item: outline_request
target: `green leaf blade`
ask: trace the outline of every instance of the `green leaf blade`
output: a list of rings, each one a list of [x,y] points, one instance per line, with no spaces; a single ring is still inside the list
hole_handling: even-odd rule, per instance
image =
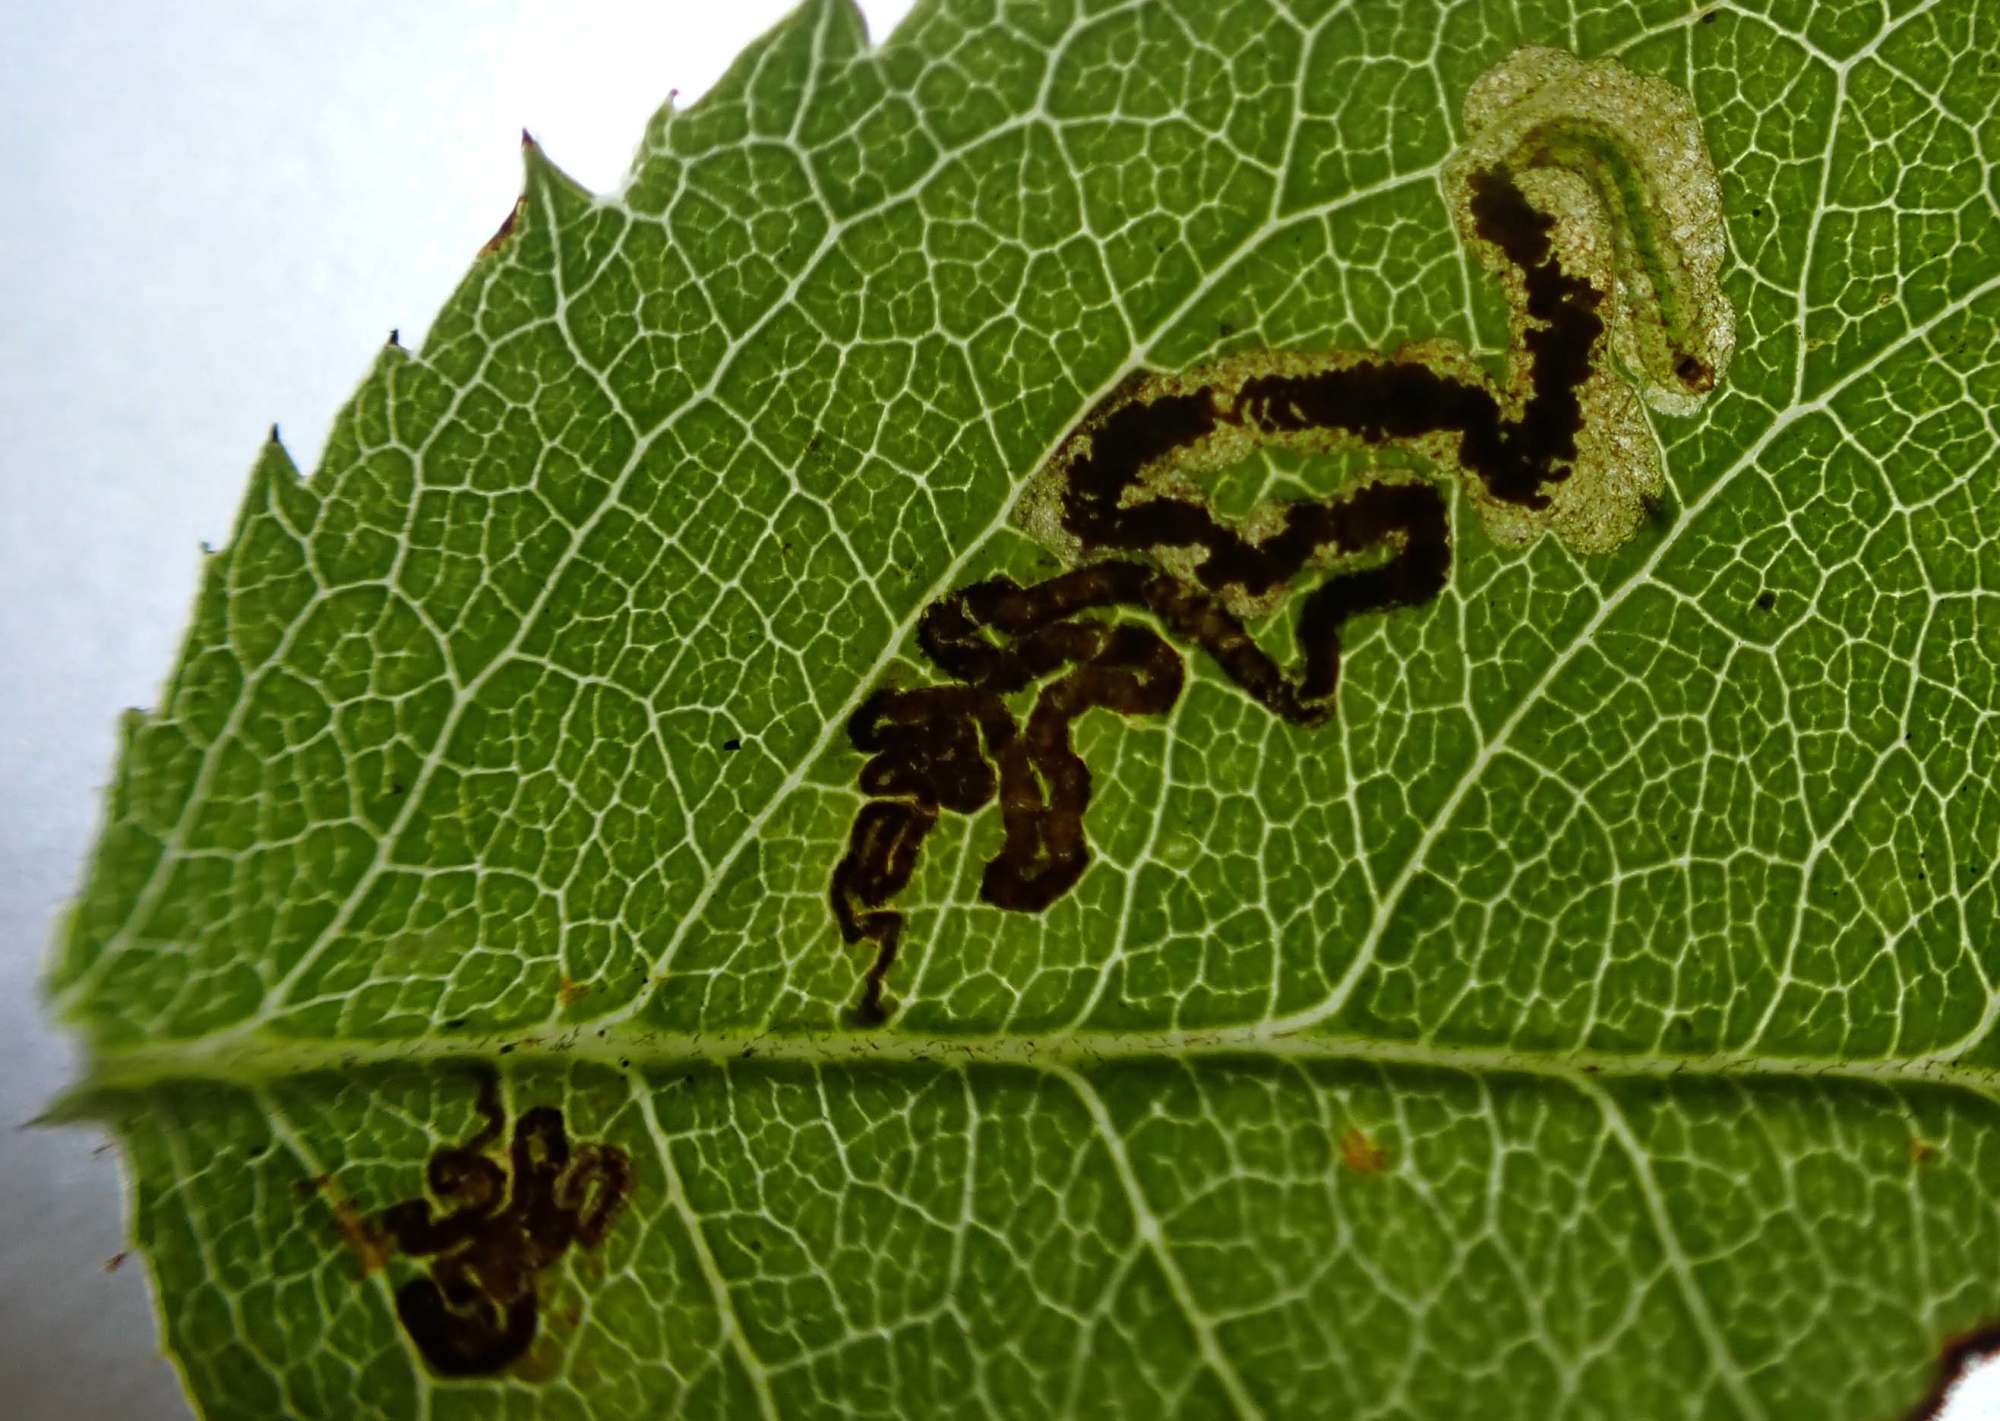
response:
[[[1573,14],[1558,5],[1367,13],[1314,5],[1001,7],[937,0],[875,50],[850,5],[815,0],[750,49],[710,97],[656,119],[622,191],[584,193],[530,143],[523,202],[416,350],[385,348],[305,481],[274,438],[259,459],[234,537],[207,565],[184,655],[157,711],[131,717],[98,851],[51,971],[51,995],[94,1052],[77,1108],[118,1122],[171,1350],[207,1415],[994,1414],[1889,1417],[1920,1397],[1947,1338],[1992,1320],[1996,892],[1994,528],[2000,191],[1975,67],[2000,41],[1987,0],[1906,12]],[[1009,518],[1024,483],[1131,370],[1195,368],[1266,349],[1374,352],[1450,340],[1497,366],[1511,338],[1499,284],[1469,258],[1442,194],[1473,82],[1529,43],[1613,56],[1690,94],[1723,181],[1736,354],[1699,416],[1651,418],[1668,488],[1631,540],[1601,556],[1489,536],[1469,495],[1451,499],[1451,580],[1436,600],[1346,627],[1336,717],[1310,728],[1273,717],[1197,653],[1166,715],[1082,717],[1090,871],[1043,913],[981,900],[1000,816],[943,816],[906,890],[893,1019],[870,1032],[851,1017],[872,944],[842,944],[827,899],[861,797],[847,719],[873,689],[939,681],[913,632],[925,607],[980,577],[1047,578],[1061,564]],[[497,1066],[511,1114],[559,1108],[574,1141],[629,1154],[633,1193],[600,1245],[574,1242],[535,1272],[536,1341],[496,1376],[444,1378],[397,1314],[396,1291],[434,1267],[367,1232],[391,1204],[425,1197],[426,1160],[477,1130],[473,1080]],[[1326,495],[1339,462],[1265,451],[1217,478],[1217,500]]]

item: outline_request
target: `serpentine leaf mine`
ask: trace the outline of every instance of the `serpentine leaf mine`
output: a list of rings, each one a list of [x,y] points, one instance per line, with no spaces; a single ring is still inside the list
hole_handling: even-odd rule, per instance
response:
[[[848,723],[866,796],[830,885],[832,911],[844,942],[875,945],[854,1015],[865,1025],[887,1020],[886,978],[898,954],[904,915],[889,905],[908,883],[941,809],[969,815],[999,797],[1005,838],[981,877],[981,899],[1005,909],[1040,912],[1078,881],[1090,859],[1083,828],[1091,771],[1071,745],[1072,722],[1094,706],[1139,716],[1167,711],[1183,689],[1184,663],[1169,641],[1200,651],[1251,699],[1297,725],[1318,725],[1334,715],[1342,627],[1351,617],[1425,604],[1445,586],[1451,561],[1446,483],[1456,479],[1499,542],[1517,545],[1548,531],[1581,555],[1608,552],[1633,535],[1665,484],[1657,444],[1641,403],[1665,415],[1691,415],[1720,381],[1734,344],[1734,315],[1718,284],[1723,250],[1719,183],[1686,95],[1615,64],[1529,47],[1476,80],[1463,103],[1466,138],[1443,177],[1455,229],[1509,298],[1511,339],[1504,377],[1495,381],[1469,351],[1435,340],[1393,354],[1256,352],[1188,372],[1137,372],[1070,433],[1024,491],[1014,518],[1071,569],[1031,587],[1000,576],[953,591],[925,610],[917,630],[920,650],[957,684],[876,690]],[[1392,445],[1417,456],[1439,479],[1382,473],[1325,500],[1262,504],[1233,522],[1210,507],[1203,481],[1269,445],[1322,453]],[[1253,640],[1247,623],[1281,610],[1306,583],[1294,621],[1294,665],[1282,668]],[[1033,688],[1037,696],[1023,729],[1004,699]]]
[[[632,1190],[632,1169],[626,1153],[601,1143],[571,1146],[560,1109],[535,1106],[516,1121],[504,1168],[492,1152],[506,1130],[498,1078],[487,1072],[481,1080],[477,1108],[484,1125],[469,1141],[433,1152],[425,1171],[430,1192],[449,1209],[438,1213],[426,1198],[412,1198],[384,1209],[374,1223],[378,1234],[406,1254],[431,1260],[428,1274],[408,1281],[396,1291],[396,1311],[406,1331],[433,1371],[445,1377],[495,1374],[522,1356],[534,1339],[538,1320],[536,1276],[561,1258],[572,1242],[591,1249],[602,1243]]]

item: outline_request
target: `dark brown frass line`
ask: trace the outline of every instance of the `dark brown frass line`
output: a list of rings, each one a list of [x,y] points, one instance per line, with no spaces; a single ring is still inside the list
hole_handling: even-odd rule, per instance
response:
[[[406,1254],[433,1258],[428,1276],[410,1280],[395,1293],[398,1317],[432,1370],[445,1377],[496,1373],[525,1353],[537,1330],[536,1274],[559,1259],[572,1243],[592,1248],[602,1241],[632,1191],[630,1157],[609,1145],[583,1144],[572,1149],[560,1110],[546,1105],[529,1109],[517,1121],[509,1150],[510,1175],[489,1153],[506,1128],[497,1077],[489,1073],[481,1078],[478,1108],[485,1124],[470,1141],[434,1151],[425,1170],[430,1192],[454,1207],[434,1216],[429,1202],[420,1196],[382,1210],[375,1228]]]
[[[888,905],[908,884],[940,809],[970,815],[999,795],[1005,843],[983,871],[980,898],[1006,910],[1042,911],[1075,884],[1089,861],[1081,822],[1092,790],[1089,769],[1071,746],[1071,722],[1094,706],[1136,715],[1166,712],[1183,688],[1182,657],[1148,625],[1079,616],[1123,607],[1152,614],[1175,641],[1200,649],[1253,700],[1295,724],[1315,725],[1331,717],[1339,676],[1341,627],[1349,617],[1427,603],[1444,587],[1451,561],[1445,496],[1429,482],[1368,483],[1338,498],[1289,504],[1280,528],[1256,543],[1216,520],[1204,504],[1167,495],[1126,503],[1146,468],[1228,425],[1268,439],[1315,430],[1343,433],[1373,444],[1457,431],[1459,466],[1476,473],[1494,498],[1535,510],[1549,505],[1542,486],[1567,478],[1583,416],[1579,392],[1604,329],[1596,287],[1564,270],[1549,239],[1555,222],[1532,206],[1504,167],[1473,175],[1471,211],[1477,231],[1519,269],[1525,284],[1530,392],[1519,418],[1507,420],[1493,391],[1413,362],[1363,361],[1315,372],[1252,377],[1225,403],[1209,385],[1122,406],[1116,394],[1090,427],[1090,449],[1070,466],[1061,521],[1095,561],[1028,587],[999,576],[948,593],[921,614],[917,640],[926,657],[960,684],[875,691],[848,721],[849,740],[867,757],[858,782],[867,795],[829,889],[833,912],[844,942],[873,941],[876,951],[854,1013],[864,1026],[886,1021],[885,979],[897,956],[904,915]],[[1386,562],[1331,573],[1307,595],[1296,622],[1296,667],[1280,670],[1217,593],[1236,586],[1255,598],[1290,583],[1323,548],[1350,555],[1387,548]],[[1193,582],[1121,556],[1165,547],[1204,549]],[[1041,688],[1023,731],[1002,698],[1036,685]]]

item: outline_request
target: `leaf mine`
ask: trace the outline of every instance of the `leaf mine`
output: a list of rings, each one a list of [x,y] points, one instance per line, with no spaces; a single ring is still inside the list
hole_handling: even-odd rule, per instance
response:
[[[1466,95],[1467,142],[1446,165],[1446,192],[1459,236],[1502,285],[1512,310],[1506,376],[1496,382],[1469,352],[1432,340],[1383,357],[1362,353],[1251,352],[1196,371],[1136,374],[1075,428],[1022,495],[1015,521],[1074,569],[1027,588],[1001,577],[951,592],[923,612],[918,646],[956,685],[875,691],[848,723],[866,794],[829,892],[842,941],[875,945],[855,1012],[864,1025],[887,1020],[886,977],[900,950],[903,915],[889,905],[909,882],[941,809],[968,815],[999,798],[1006,842],[981,876],[981,900],[1004,909],[1039,913],[1075,885],[1090,860],[1083,830],[1091,773],[1070,742],[1073,721],[1094,706],[1140,716],[1169,710],[1183,686],[1178,645],[1197,650],[1251,699],[1290,722],[1317,725],[1334,714],[1342,625],[1355,616],[1423,605],[1445,586],[1451,561],[1446,497],[1438,482],[1377,473],[1329,499],[1262,503],[1239,521],[1217,516],[1204,484],[1263,447],[1319,453],[1398,446],[1461,483],[1499,540],[1519,543],[1548,530],[1578,553],[1605,553],[1632,536],[1665,483],[1640,396],[1668,414],[1691,414],[1716,387],[1733,345],[1733,316],[1718,287],[1720,190],[1686,97],[1607,60],[1587,65],[1557,51],[1529,48],[1488,71]],[[1247,623],[1279,612],[1298,594],[1295,665],[1282,670],[1254,640]],[[1033,690],[1037,697],[1023,730],[1003,698]],[[1087,615],[1121,610],[1151,617],[1149,624]]]
[[[403,1284],[396,1292],[396,1313],[431,1369],[443,1377],[495,1374],[524,1356],[536,1336],[538,1321],[537,1275],[557,1263],[572,1244],[593,1249],[602,1243],[632,1193],[632,1165],[625,1152],[605,1144],[571,1144],[560,1109],[540,1105],[521,1114],[502,1159],[494,1157],[507,1127],[497,1074],[484,1072],[476,1105],[484,1125],[470,1140],[434,1151],[426,1165],[426,1184],[443,1211],[421,1196],[389,1206],[374,1222],[375,1235],[406,1255],[429,1260],[427,1273]]]
[[[405,315],[308,474],[265,445],[157,709],[127,717],[100,840],[51,969],[52,1006],[84,1034],[86,1083],[65,1110],[114,1124],[131,1169],[131,1238],[193,1405],[208,1418],[1069,1415],[1891,1421],[1958,1373],[2000,1313],[2000,1075],[1995,470],[2000,451],[2000,209],[1979,127],[2000,41],[1976,4],[1731,7],[928,2],[878,45],[845,0],[810,0],[701,101],[663,112],[620,188],[591,194],[529,149],[526,201],[420,339]],[[467,1068],[505,1071],[478,1114]],[[529,1230],[535,1197],[574,1223]]]

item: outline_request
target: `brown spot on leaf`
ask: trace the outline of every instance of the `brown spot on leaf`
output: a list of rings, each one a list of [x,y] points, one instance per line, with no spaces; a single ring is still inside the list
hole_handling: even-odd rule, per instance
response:
[[[104,1260],[102,1267],[104,1272],[108,1275],[117,1272],[129,1256],[128,1251],[119,1251]]]
[[[1922,1166],[1931,1162],[1939,1155],[1936,1147],[1914,1136],[1909,1139],[1909,1156],[1912,1162]]]
[[[526,206],[527,198],[524,193],[517,200],[495,232],[480,249],[480,256],[492,255],[500,250],[511,235]],[[524,131],[524,145],[532,143]]]
[[[344,1244],[357,1261],[361,1277],[365,1278],[386,1265],[390,1255],[388,1243],[348,1201],[341,1199],[332,1201],[337,1226]]]
[[[565,974],[561,977],[558,992],[558,996],[561,1006],[565,1009],[571,1008],[590,994],[590,985],[577,983]]]
[[[306,1194],[316,1193],[325,1200],[331,1212],[342,1245],[356,1260],[361,1278],[365,1279],[387,1264],[390,1254],[389,1242],[377,1227],[354,1207],[331,1174],[322,1174],[307,1181]]]
[[[1674,368],[1676,376],[1687,390],[1693,393],[1704,393],[1714,388],[1715,376],[1712,367],[1691,353],[1683,353],[1677,361]]]
[[[1341,1136],[1340,1149],[1342,1163],[1348,1168],[1358,1173],[1373,1174],[1382,1172],[1388,1165],[1388,1154],[1359,1129],[1350,1129]]]

